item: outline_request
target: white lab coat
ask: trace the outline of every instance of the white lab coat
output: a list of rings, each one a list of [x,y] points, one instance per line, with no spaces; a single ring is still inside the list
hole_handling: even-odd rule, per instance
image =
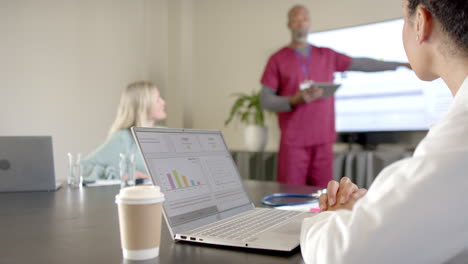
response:
[[[344,210],[333,212],[324,212],[304,220],[301,235],[301,249],[305,263],[357,263],[361,264],[368,263],[376,264],[393,263],[446,263],[468,248],[468,180],[468,76],[457,93],[451,106],[444,118],[431,128],[427,135],[418,146],[413,156],[395,163],[386,168],[380,173],[364,198],[357,202],[352,211]],[[461,263],[468,263],[466,259]]]

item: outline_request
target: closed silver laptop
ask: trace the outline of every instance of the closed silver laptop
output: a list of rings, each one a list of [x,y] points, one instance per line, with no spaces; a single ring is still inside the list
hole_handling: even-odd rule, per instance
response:
[[[61,184],[56,184],[53,155],[52,138],[49,136],[0,136],[0,192],[33,191],[55,191]]]
[[[246,191],[233,159],[227,148],[220,131],[212,130],[167,129],[163,128],[132,128],[132,133],[143,156],[147,169],[151,176],[154,184],[159,185],[165,196],[165,201],[163,205],[165,219],[173,239],[192,242],[283,251],[290,251],[299,246],[301,225],[303,218],[313,216],[309,213],[279,210],[267,208],[255,208]]]

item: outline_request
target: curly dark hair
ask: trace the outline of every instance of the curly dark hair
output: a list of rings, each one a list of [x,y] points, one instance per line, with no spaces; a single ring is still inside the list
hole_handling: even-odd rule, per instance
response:
[[[448,33],[449,36],[457,46],[467,54],[468,54],[468,0],[408,0],[408,12],[410,16],[414,15],[417,7],[421,4],[429,12],[439,20],[444,31]]]

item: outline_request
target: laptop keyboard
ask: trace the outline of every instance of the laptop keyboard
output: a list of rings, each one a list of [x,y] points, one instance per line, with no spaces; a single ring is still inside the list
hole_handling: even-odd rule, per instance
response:
[[[197,230],[191,235],[198,236],[216,238],[222,239],[246,241],[254,237],[259,233],[269,229],[273,228],[287,220],[304,212],[292,211],[278,210],[272,209],[258,208],[250,212],[240,216],[226,219],[204,227],[203,230]]]

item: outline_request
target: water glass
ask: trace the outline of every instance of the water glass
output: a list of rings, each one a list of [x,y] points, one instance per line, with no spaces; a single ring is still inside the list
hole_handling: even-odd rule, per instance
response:
[[[75,153],[77,154],[69,153],[68,154],[68,175],[67,180],[69,187],[74,188],[79,188],[82,184],[82,170],[81,157],[81,153]]]
[[[123,188],[131,186],[135,186],[135,154],[133,153],[120,153],[120,160],[119,164],[120,170],[121,188]]]

